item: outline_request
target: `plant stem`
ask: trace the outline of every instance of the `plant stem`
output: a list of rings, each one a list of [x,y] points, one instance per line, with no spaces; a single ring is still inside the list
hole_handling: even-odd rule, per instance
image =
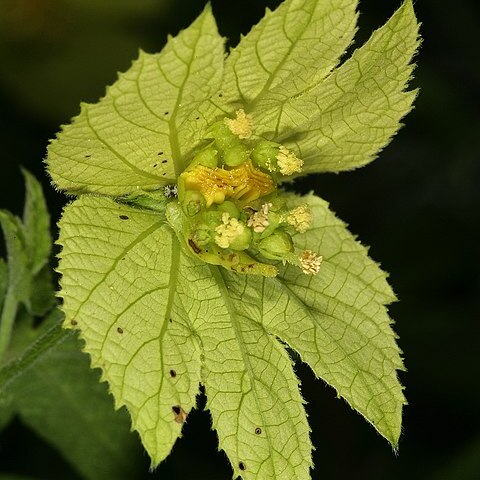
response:
[[[62,329],[63,314],[56,308],[45,317],[44,322],[49,322],[52,318],[56,321],[51,327],[42,334],[24,350],[22,354],[5,365],[0,370],[0,392],[6,389],[9,384],[25,372],[39,360],[45,354],[68,338],[74,335],[74,331]]]
[[[0,364],[5,355],[10,343],[11,335],[16,314],[17,310],[18,302],[14,291],[9,288],[5,297],[0,323]]]

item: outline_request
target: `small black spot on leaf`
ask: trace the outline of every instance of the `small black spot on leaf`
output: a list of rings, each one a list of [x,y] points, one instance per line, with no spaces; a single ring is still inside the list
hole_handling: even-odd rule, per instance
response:
[[[175,370],[173,369],[171,369],[170,372],[169,371],[171,377],[174,378],[178,375],[177,374]]]
[[[70,324],[73,326],[75,326],[79,323],[75,320],[73,318],[70,322]]]
[[[91,154],[87,154],[86,153],[85,158],[90,158],[91,156]]]
[[[154,164],[153,167],[153,168],[157,167],[158,164]]]
[[[119,334],[123,334],[124,331],[123,330],[121,327],[117,327],[117,331]]]
[[[119,218],[122,220],[127,220],[130,218],[126,215],[119,215]]]
[[[157,154],[160,156],[164,154],[163,153],[165,152],[161,151]]]
[[[168,162],[168,160],[164,159],[163,161],[162,159],[162,164],[164,164]]]
[[[220,97],[223,97],[223,95],[224,94],[220,93],[219,92],[218,97],[222,98]]]
[[[262,432],[261,428],[259,427],[258,426],[255,430],[255,434],[258,435],[260,435]]]
[[[170,113],[167,111],[163,114],[168,115]]]
[[[240,470],[244,471],[246,470],[246,466],[244,462],[239,462],[239,466]]]

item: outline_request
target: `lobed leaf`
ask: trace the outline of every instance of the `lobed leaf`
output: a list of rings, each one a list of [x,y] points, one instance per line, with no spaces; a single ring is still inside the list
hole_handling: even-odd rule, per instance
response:
[[[159,215],[118,204],[107,198],[84,196],[66,207],[60,224],[61,232],[59,242],[63,247],[60,264],[62,295],[64,299],[65,327],[80,327],[82,337],[86,342],[85,350],[92,356],[92,366],[102,368],[104,380],[108,381],[117,406],[126,405],[132,417],[133,425],[138,432],[155,466],[167,456],[180,433],[183,423],[176,413],[179,408],[187,414],[194,405],[200,379],[200,354],[183,305],[175,295],[180,257],[179,246],[173,234]]]
[[[268,106],[274,110],[271,117],[280,115],[283,101],[300,93],[313,84],[321,80],[329,73],[352,40],[355,29],[357,15],[355,14],[356,0],[292,0],[283,2],[274,12],[268,10],[262,19],[228,56],[225,66],[225,75],[222,85],[223,104],[237,104],[247,111],[262,111]]]
[[[260,320],[266,332],[279,338],[300,354],[301,359],[310,365],[316,376],[326,381],[356,410],[364,416],[392,445],[396,446],[400,435],[402,407],[406,402],[395,371],[404,369],[385,305],[396,299],[386,280],[386,276],[368,256],[365,248],[360,245],[328,208],[326,202],[313,195],[303,198],[289,195],[289,203],[292,208],[308,201],[314,215],[312,230],[295,236],[295,245],[301,249],[310,249],[322,254],[324,258],[319,274],[315,276],[306,276],[294,267],[284,267],[277,278],[269,278],[223,274],[227,288],[225,298],[234,298],[246,318]]]
[[[385,273],[368,257],[367,250],[360,245],[328,208],[327,203],[312,194],[302,199],[292,195],[289,202],[293,207],[307,200],[314,214],[312,229],[303,234],[297,234],[294,239],[296,245],[302,249],[308,248],[321,253],[324,257],[319,275],[311,277],[303,276],[293,267],[285,267],[278,277],[263,285],[263,317],[266,328],[290,345],[313,370],[315,374],[332,386],[351,406],[365,417],[393,446],[397,445],[401,430],[402,407],[406,402],[395,371],[404,369],[385,305],[396,299],[387,281]]]
[[[198,143],[206,127],[212,120],[212,110],[205,107],[206,101],[219,87],[223,69],[223,40],[218,34],[211,10],[208,6],[194,23],[176,37],[170,39],[161,53],[153,55],[140,52],[140,56],[126,73],[120,75],[118,81],[108,89],[106,95],[96,104],[82,104],[82,111],[51,143],[48,149],[47,164],[50,175],[58,188],[75,194],[92,192],[110,195],[122,195],[142,189],[151,190],[165,184],[175,182],[176,176],[184,169],[186,156]]]
[[[94,367],[100,367],[118,406],[126,405],[154,466],[168,455],[194,403],[200,381],[205,387],[214,426],[236,474],[248,478],[307,479],[312,462],[309,429],[292,363],[282,342],[294,349],[307,364],[394,445],[398,442],[404,396],[396,374],[403,366],[385,305],[396,299],[381,269],[321,200],[313,195],[303,198],[283,193],[290,208],[308,202],[314,214],[313,228],[294,237],[296,248],[316,251],[325,258],[317,276],[307,276],[294,267],[282,266],[278,277],[243,276],[199,261],[182,248],[163,216],[164,200],[156,203],[157,209],[141,209],[158,197],[128,195],[141,190],[156,190],[177,178],[201,143],[209,124],[242,106],[252,116],[255,135],[277,140],[301,156],[305,163],[303,173],[346,170],[368,163],[398,129],[416,94],[404,91],[412,73],[411,59],[418,45],[418,25],[409,0],[344,65],[334,68],[355,34],[355,0],[288,0],[266,16],[226,59],[223,81],[223,45],[209,8],[158,55],[141,54],[130,70],[121,76],[97,105],[84,105],[82,113],[51,144],[47,161],[54,182],[71,193],[97,193],[122,197],[123,205],[107,197],[84,195],[66,207],[60,225],[60,274],[66,326],[79,328]]]
[[[241,293],[237,296],[231,292],[225,269],[206,265],[184,255],[181,262],[177,292],[186,306],[189,318],[201,342],[203,363],[203,380],[207,396],[207,407],[211,413],[214,427],[219,437],[219,447],[225,451],[233,467],[235,477],[240,474],[244,479],[273,478],[281,480],[310,478],[308,469],[312,466],[310,432],[298,387],[299,383],[293,371],[291,359],[278,341],[265,330],[261,316],[250,314],[259,300],[257,296],[250,300]]]
[[[205,384],[214,423],[219,435],[221,448],[225,449],[235,470],[246,478],[273,477],[280,479],[307,478],[311,460],[309,429],[290,359],[278,342],[266,333],[259,318],[253,320],[241,310],[242,300],[230,299],[226,285],[219,283],[222,273],[191,258],[180,250],[173,233],[156,214],[119,205],[108,199],[84,196],[67,207],[60,224],[62,249],[60,267],[66,326],[79,326],[94,366],[100,366],[118,405],[126,405],[155,466],[168,454],[181,430],[184,417],[192,408],[200,379]]]
[[[362,166],[374,159],[377,153],[386,145],[401,126],[400,121],[411,109],[417,92],[404,90],[412,74],[413,66],[410,62],[418,46],[418,24],[410,0],[406,0],[386,24],[375,32],[364,46],[356,50],[349,59],[326,78],[301,95],[285,101],[269,109],[267,105],[258,104],[252,115],[257,128],[256,134],[274,138],[297,152],[305,162],[302,174],[348,170]]]

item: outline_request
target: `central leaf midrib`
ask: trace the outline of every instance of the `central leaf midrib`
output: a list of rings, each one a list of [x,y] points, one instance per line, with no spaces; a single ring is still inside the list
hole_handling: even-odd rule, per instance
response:
[[[265,427],[265,432],[267,440],[269,452],[269,456],[274,474],[276,470],[275,463],[273,460],[273,449],[263,411],[260,407],[259,399],[258,399],[255,386],[255,376],[249,359],[242,342],[243,340],[243,336],[238,325],[235,306],[232,303],[226,284],[225,280],[219,267],[209,265],[212,275],[216,281],[217,285],[220,289],[228,311],[230,315],[231,322],[242,357],[243,361],[251,380],[251,390],[254,397],[257,409],[262,419],[263,426]]]
[[[269,75],[267,80],[258,95],[252,100],[247,104],[245,109],[247,112],[251,112],[269,89],[275,79],[278,72],[284,65],[289,58],[292,52],[297,45],[298,41],[302,38],[303,29],[295,40],[291,40],[285,33],[285,37],[291,42],[289,48],[287,52],[279,63]],[[313,16],[313,12],[309,12],[309,17],[308,24]],[[283,27],[285,27],[285,23],[286,19],[284,17],[283,22]],[[263,68],[263,64],[259,57],[258,59]],[[261,37],[264,30],[260,34]],[[257,55],[258,58],[258,52]]]
[[[170,230],[172,248],[171,257],[170,277],[169,282],[169,292],[162,327],[160,331],[158,340],[160,353],[160,363],[159,370],[161,374],[160,384],[158,390],[158,413],[161,409],[161,396],[160,394],[162,390],[165,377],[164,366],[164,350],[162,347],[162,343],[168,327],[174,300],[176,295],[179,269],[180,249],[174,232]],[[159,413],[156,423],[156,430],[159,424],[162,419]]]
[[[168,136],[169,138],[170,144],[175,175],[177,179],[184,169],[184,160],[182,157],[179,141],[178,129],[176,124],[176,120],[182,100],[185,87],[187,82],[190,78],[191,66],[194,59],[197,46],[202,33],[201,27],[199,33],[193,46],[190,51],[189,61],[187,62],[185,74],[181,84],[178,89],[177,98],[172,113],[168,122],[170,128]]]

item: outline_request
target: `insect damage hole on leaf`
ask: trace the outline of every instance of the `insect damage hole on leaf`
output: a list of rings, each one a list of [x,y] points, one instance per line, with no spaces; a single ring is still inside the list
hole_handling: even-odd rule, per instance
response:
[[[172,407],[172,410],[174,414],[174,418],[175,422],[181,424],[185,423],[185,422],[187,418],[187,414],[183,408],[177,405]]]

